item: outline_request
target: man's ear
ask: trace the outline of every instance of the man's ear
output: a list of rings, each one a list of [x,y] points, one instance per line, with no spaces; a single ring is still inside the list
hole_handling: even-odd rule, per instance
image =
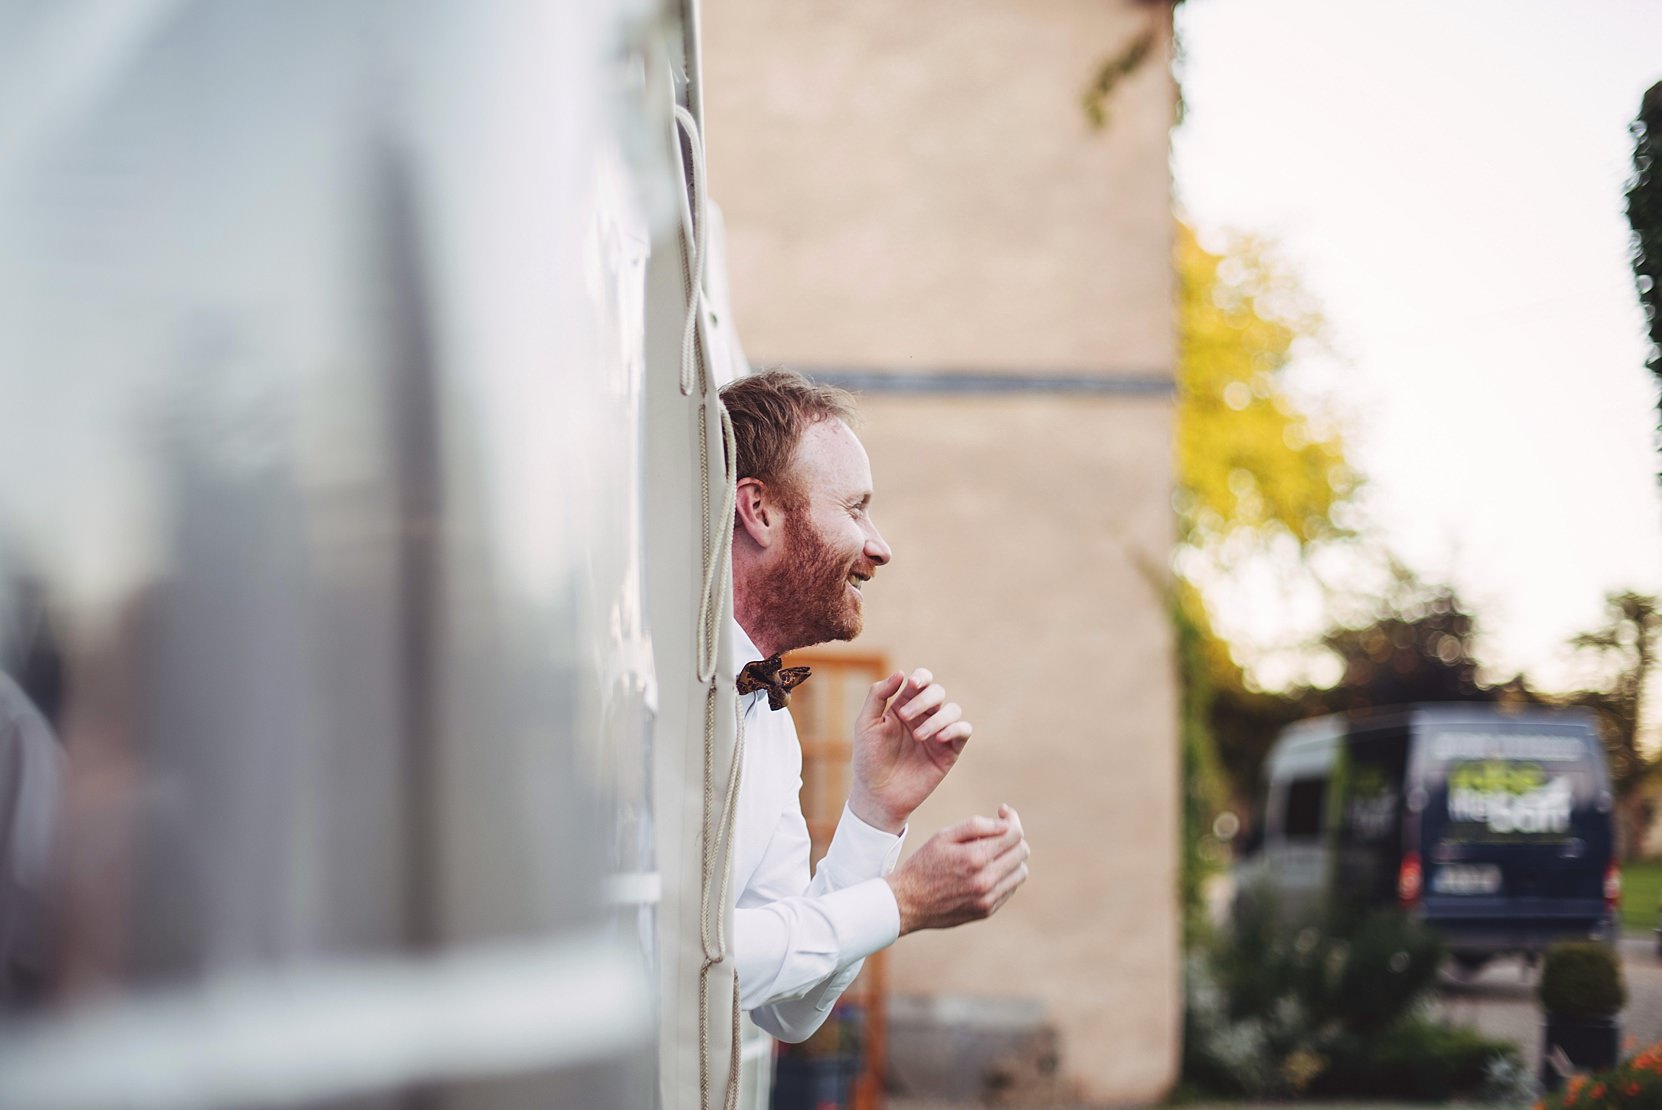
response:
[[[769,496],[766,485],[756,478],[743,478],[737,483],[736,494],[737,524],[758,547],[766,548],[774,543],[782,529],[782,512]]]

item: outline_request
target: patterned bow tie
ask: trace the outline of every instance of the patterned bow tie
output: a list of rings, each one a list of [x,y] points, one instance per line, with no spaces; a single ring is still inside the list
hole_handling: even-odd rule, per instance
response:
[[[737,690],[741,696],[766,688],[771,711],[787,707],[791,690],[810,676],[810,668],[805,666],[782,668],[780,656],[776,654],[768,659],[750,662],[743,667],[737,678]]]

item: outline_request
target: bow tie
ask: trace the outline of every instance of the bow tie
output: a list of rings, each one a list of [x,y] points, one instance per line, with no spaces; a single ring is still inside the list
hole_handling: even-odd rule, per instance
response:
[[[750,662],[743,667],[737,678],[737,691],[742,696],[763,689],[767,689],[770,710],[784,709],[789,701],[790,691],[810,676],[810,668],[805,666],[782,668],[780,656],[776,654],[768,659]]]

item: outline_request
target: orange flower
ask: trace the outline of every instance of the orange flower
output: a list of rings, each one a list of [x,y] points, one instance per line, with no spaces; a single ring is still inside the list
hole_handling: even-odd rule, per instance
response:
[[[1626,1089],[1626,1094],[1630,1097],[1637,1096],[1640,1089],[1638,1082],[1630,1082]]]
[[[1604,1097],[1606,1091],[1605,1084],[1601,1082],[1595,1085],[1591,1092],[1591,1097],[1595,1099]]]

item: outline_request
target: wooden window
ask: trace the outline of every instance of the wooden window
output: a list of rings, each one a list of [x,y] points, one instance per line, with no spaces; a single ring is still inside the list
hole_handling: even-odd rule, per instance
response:
[[[812,840],[811,861],[816,868],[829,846],[849,793],[854,724],[870,686],[890,673],[887,659],[879,654],[807,651],[792,653],[785,664],[811,666],[813,678],[793,691],[790,708],[803,750],[802,808]],[[887,949],[867,959],[861,973],[839,1000],[838,1011],[857,1006],[864,1017],[860,1071],[854,1083],[851,1105],[854,1110],[879,1110],[883,1105],[883,1076],[886,1060]]]

